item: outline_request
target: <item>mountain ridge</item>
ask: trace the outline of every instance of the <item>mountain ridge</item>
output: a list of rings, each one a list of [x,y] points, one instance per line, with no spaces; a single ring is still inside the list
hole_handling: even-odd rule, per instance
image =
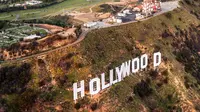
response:
[[[155,112],[170,111],[200,111],[200,98],[199,94],[200,90],[200,84],[198,72],[200,69],[199,64],[200,66],[199,45],[199,29],[200,21],[198,18],[200,1],[192,0],[190,4],[187,0],[179,2],[182,7],[170,12],[155,17],[148,20],[115,27],[94,30],[88,34],[84,40],[79,44],[64,50],[48,54],[44,59],[40,59],[34,58],[26,62],[28,64],[11,64],[3,65],[0,70],[1,81],[0,86],[5,91],[0,91],[0,104],[3,109],[8,111],[12,111],[16,110],[21,111],[51,111],[109,111],[113,112],[117,111],[144,112],[151,111]],[[72,83],[85,79],[87,84],[88,80],[99,75],[104,71],[106,71],[120,65],[124,61],[137,57],[144,53],[151,54],[158,51],[162,52],[162,63],[156,71],[150,67],[146,70],[126,78],[121,82],[116,84],[97,95],[91,97],[87,95],[75,103],[72,98]],[[14,88],[4,88],[5,84]],[[28,69],[25,73],[24,67]],[[88,91],[88,87],[85,87],[86,91]],[[26,80],[23,79],[26,75]],[[16,75],[16,78],[12,78]],[[13,83],[8,82],[13,81]]]

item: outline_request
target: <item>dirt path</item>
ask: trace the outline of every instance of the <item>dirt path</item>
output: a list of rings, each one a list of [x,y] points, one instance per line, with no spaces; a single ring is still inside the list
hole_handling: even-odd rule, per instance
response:
[[[95,4],[94,6],[90,7],[90,13],[94,13],[93,12],[92,8],[96,6]]]
[[[179,76],[173,75],[174,74],[170,71],[169,70],[169,75],[171,75],[171,86],[172,84],[175,88],[177,92],[178,97],[180,101],[180,103],[178,105],[182,108],[184,112],[196,112],[195,109],[195,107],[192,102],[188,99],[188,95],[185,93],[188,93],[188,90],[186,89],[184,84],[182,80],[181,82],[181,78]],[[166,67],[171,68],[169,65]]]

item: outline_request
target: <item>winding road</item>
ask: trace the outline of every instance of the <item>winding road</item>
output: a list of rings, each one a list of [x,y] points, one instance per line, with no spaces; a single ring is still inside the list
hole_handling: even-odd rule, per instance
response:
[[[0,65],[4,64],[9,63],[25,60],[36,57],[48,54],[49,53],[50,53],[60,50],[67,48],[71,46],[73,46],[81,42],[86,37],[87,33],[91,31],[93,29],[88,29],[82,28],[82,32],[78,39],[74,42],[70,44],[63,46],[53,49],[46,51],[36,54],[35,54],[28,56],[20,58],[19,58],[12,60],[2,61],[4,62],[0,63]],[[177,1],[165,2],[161,4],[162,9],[163,10],[157,13],[153,16],[142,20],[140,21],[145,21],[156,16],[163,14],[163,13],[171,11],[177,8],[178,6],[179,8],[179,3],[178,5],[179,0]],[[119,24],[111,25],[103,28],[113,27],[115,26],[119,26],[123,25],[138,22],[136,21],[132,21],[130,22]]]
[[[81,34],[78,39],[74,42],[70,44],[68,44],[64,46],[59,47],[51,50],[46,51],[36,54],[35,54],[28,56],[20,58],[19,58],[12,60],[3,61],[1,64],[9,63],[13,63],[19,61],[25,60],[36,57],[48,54],[49,53],[53,52],[67,48],[71,46],[73,46],[81,42],[86,36],[89,31],[92,31],[90,30],[84,30],[84,28]]]

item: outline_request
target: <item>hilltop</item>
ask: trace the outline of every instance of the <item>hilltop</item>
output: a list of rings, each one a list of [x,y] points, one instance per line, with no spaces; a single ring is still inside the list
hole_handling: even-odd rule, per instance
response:
[[[100,111],[131,111],[129,112],[152,111],[156,112],[159,111],[200,111],[200,79],[199,75],[200,67],[200,58],[199,54],[200,48],[199,44],[200,42],[200,18],[200,7],[199,9],[200,1],[198,0],[184,0],[180,2],[181,8],[178,8],[172,11],[152,18],[148,20],[124,25],[107,28],[92,30],[80,44],[61,51],[57,51],[40,58],[33,58],[24,62],[2,65],[0,71],[0,106],[2,110],[15,111],[69,111],[87,111],[91,110]],[[126,78],[121,82],[107,89],[100,94],[93,96],[93,98],[87,96],[74,103],[72,95],[72,84],[77,81],[83,80],[87,80],[113,68],[120,65],[123,62],[141,55],[145,53],[149,55],[159,50],[162,54],[162,65],[156,70],[150,68],[144,71],[138,73]]]

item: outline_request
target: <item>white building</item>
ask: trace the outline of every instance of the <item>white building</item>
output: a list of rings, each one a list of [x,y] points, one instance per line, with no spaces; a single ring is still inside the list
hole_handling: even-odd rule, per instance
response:
[[[94,27],[97,25],[97,22],[87,22],[89,23],[85,23],[84,26],[85,27],[89,28]]]
[[[137,13],[136,16],[135,20],[136,18],[136,20],[140,20],[145,18],[144,15],[140,14],[142,13]]]
[[[113,18],[113,22],[118,23],[122,23],[122,19],[118,18]]]
[[[113,17],[108,19],[107,18],[108,22],[118,23],[122,23],[122,19],[118,18],[117,18],[113,16]]]
[[[127,15],[123,13],[118,13],[117,16],[124,17]]]
[[[36,34],[32,35],[22,38],[25,40],[29,40],[37,38],[41,38],[41,36],[37,36]]]
[[[133,14],[129,12],[131,11],[130,10],[127,9],[122,12],[125,14]]]
[[[34,5],[41,4],[43,2],[41,1],[34,0],[30,1],[26,1],[25,4],[28,5]]]

